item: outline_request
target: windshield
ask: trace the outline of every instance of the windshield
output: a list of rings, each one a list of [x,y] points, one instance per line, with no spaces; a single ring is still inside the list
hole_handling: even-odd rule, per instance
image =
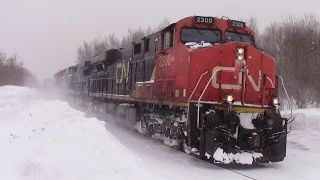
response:
[[[209,43],[214,43],[221,42],[221,32],[218,30],[207,29],[191,28],[182,28],[181,31],[181,40],[184,42],[195,42],[200,43],[203,41]]]
[[[226,40],[226,42],[230,42],[234,41],[245,42],[249,43],[250,45],[254,45],[254,40],[253,42],[254,38],[251,35],[238,33],[236,32],[225,32]]]

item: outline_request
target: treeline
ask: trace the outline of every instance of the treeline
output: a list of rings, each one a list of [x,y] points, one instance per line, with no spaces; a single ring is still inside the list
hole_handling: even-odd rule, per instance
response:
[[[320,103],[320,84],[319,80],[320,74],[320,21],[312,14],[308,14],[300,17],[289,15],[285,18],[279,21],[274,21],[261,31],[258,27],[258,20],[253,17],[245,20],[248,26],[250,26],[256,33],[256,42],[264,51],[266,53],[276,59],[277,67],[277,74],[282,77],[290,99],[296,108],[319,107]],[[91,57],[111,48],[125,47],[130,43],[169,25],[169,19],[164,19],[157,27],[153,28],[149,27],[145,29],[140,28],[133,30],[129,28],[127,35],[119,39],[113,34],[103,37],[98,37],[89,42],[84,42],[84,44],[78,48],[77,57],[77,61],[81,62],[92,58]],[[279,80],[279,93],[283,103],[287,106],[289,105],[286,94],[280,79]]]
[[[19,59],[19,58],[17,54],[13,54],[9,56],[4,52],[0,51],[0,86],[8,85],[23,86],[35,87],[37,86],[37,82],[36,77],[25,68],[23,67],[23,63]]]
[[[258,37],[258,42],[265,52],[276,59],[277,67],[276,71],[278,75],[283,77],[287,92],[294,104],[296,108],[319,107],[320,103],[320,82],[319,80],[320,74],[320,22],[314,14],[307,14],[300,17],[290,15],[280,21],[272,22]],[[283,99],[287,99],[284,89],[283,90],[281,81],[279,78],[280,97]]]
[[[78,48],[77,53],[77,62],[82,62],[86,61],[94,56],[99,54],[109,49],[116,48],[124,48],[128,46],[129,44],[142,38],[143,37],[153,33],[169,25],[170,21],[167,19],[163,19],[160,24],[153,28],[149,26],[150,27],[144,28],[144,29],[140,27],[137,29],[128,29],[127,34],[121,38],[116,37],[115,34],[111,34],[107,36],[101,37],[102,36],[97,37],[91,41],[88,42],[84,41],[83,45]]]

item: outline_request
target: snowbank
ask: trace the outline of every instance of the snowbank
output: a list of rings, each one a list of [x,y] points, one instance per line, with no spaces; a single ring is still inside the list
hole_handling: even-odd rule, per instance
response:
[[[293,123],[289,125],[289,131],[291,127],[291,131],[288,136],[288,144],[290,148],[294,149],[303,150],[301,151],[311,152],[315,151],[318,154],[320,151],[320,143],[319,145],[320,139],[320,109],[315,108],[311,108],[309,109],[299,109],[293,110],[292,115],[294,119]],[[290,117],[291,113],[290,111],[285,111],[281,114],[286,117]]]
[[[295,118],[294,122],[291,125],[292,130],[295,131],[299,130],[302,131],[303,130],[319,131],[320,127],[320,109],[312,108],[310,109],[299,109],[293,110],[292,114],[293,118]],[[290,111],[283,111],[281,114],[285,117],[290,117],[291,113]]]
[[[229,154],[224,152],[223,149],[219,148],[218,148],[213,155],[213,158],[218,161],[222,163],[228,164],[233,162],[243,164],[252,164],[253,162],[253,160],[263,157],[264,156],[260,153],[251,153],[247,152],[232,154],[234,153],[229,153]],[[205,155],[208,157],[208,154]],[[210,155],[209,156],[210,158]]]
[[[98,179],[146,179],[151,176],[144,170],[144,166],[136,156],[126,148],[111,134],[106,130],[103,123],[94,118],[86,118],[83,113],[73,109],[65,102],[55,100],[49,101],[42,98],[41,93],[35,90],[21,87],[8,86],[0,88],[0,179],[6,180],[25,179],[37,179],[41,180],[62,179],[75,179],[79,180]]]

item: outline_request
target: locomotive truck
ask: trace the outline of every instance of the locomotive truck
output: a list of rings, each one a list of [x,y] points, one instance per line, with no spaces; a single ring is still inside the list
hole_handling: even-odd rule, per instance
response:
[[[191,16],[178,21],[123,48],[115,49],[110,49],[81,63],[58,72],[54,76],[59,86],[63,88],[70,97],[99,112],[112,114],[116,117],[117,122],[154,138],[159,139],[170,146],[211,162],[226,164],[230,163],[249,164],[254,164],[283,161],[286,154],[287,129],[288,119],[281,116],[279,109],[280,105],[278,95],[278,76],[276,76],[276,63],[274,59],[265,53],[255,44],[255,33],[243,22],[225,18],[197,16]]]

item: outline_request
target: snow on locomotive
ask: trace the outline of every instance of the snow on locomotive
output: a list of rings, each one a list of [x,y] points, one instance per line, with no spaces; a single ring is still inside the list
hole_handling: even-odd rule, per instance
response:
[[[251,164],[283,161],[286,154],[287,119],[280,116],[278,93],[278,78],[275,74],[275,60],[263,52],[255,44],[255,33],[243,22],[223,18],[192,16],[181,20],[124,48],[108,50],[83,63],[66,69],[56,74],[57,80],[61,83],[62,78],[71,96],[86,104],[94,105],[101,112],[114,114],[120,123],[136,129],[140,132],[161,140],[166,144],[203,159],[216,163],[230,163]]]

